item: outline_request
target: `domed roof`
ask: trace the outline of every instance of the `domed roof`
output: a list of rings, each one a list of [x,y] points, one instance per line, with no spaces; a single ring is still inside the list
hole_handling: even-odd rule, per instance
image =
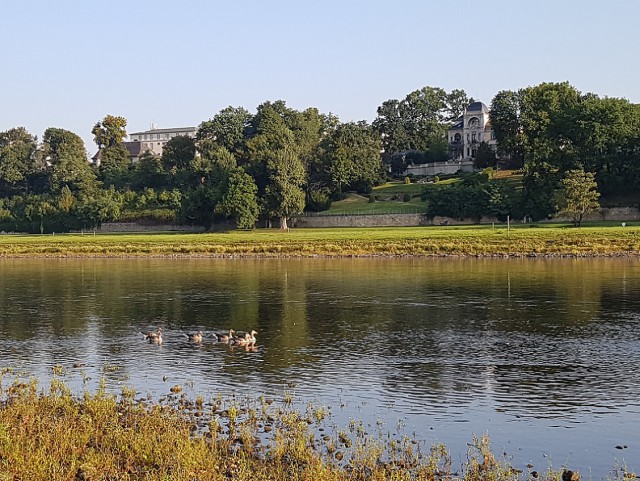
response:
[[[472,102],[467,108],[467,112],[488,112],[488,108],[484,103],[480,102]]]

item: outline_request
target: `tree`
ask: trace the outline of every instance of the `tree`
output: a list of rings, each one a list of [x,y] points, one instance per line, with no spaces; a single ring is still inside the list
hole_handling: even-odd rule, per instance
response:
[[[496,94],[491,103],[490,117],[491,121],[491,127],[494,133],[498,145],[498,149],[501,154],[509,157],[513,160],[522,164],[524,160],[524,139],[522,131],[521,110],[522,96],[521,92],[507,91],[501,91]]]
[[[569,170],[562,180],[562,186],[559,205],[562,213],[569,215],[572,219],[574,226],[580,227],[584,216],[592,212],[596,212],[600,207],[598,200],[600,194],[597,190],[597,185],[594,174],[581,169]]]
[[[196,136],[199,151],[204,155],[209,149],[223,147],[233,153],[237,153],[242,150],[244,143],[245,137],[252,118],[251,114],[247,110],[242,107],[234,107],[230,106],[223,109],[210,120],[202,122],[198,128]]]
[[[30,196],[27,200],[25,207],[25,215],[26,219],[32,222],[38,222],[40,234],[43,234],[45,229],[44,224],[45,217],[55,213],[55,208],[46,196],[39,195],[37,196]]]
[[[107,187],[112,185],[121,188],[128,184],[130,180],[129,170],[130,164],[128,152],[124,144],[120,143],[109,147],[104,147],[101,151],[101,160],[99,168],[100,179]]]
[[[123,117],[114,116],[110,115],[106,115],[103,120],[96,123],[91,131],[94,136],[94,140],[99,149],[113,147],[121,144],[126,136],[127,135],[126,130],[127,120]]]
[[[35,171],[34,154],[36,150],[36,138],[30,134],[22,127],[17,127],[4,132],[0,132],[0,193],[7,195],[11,195],[27,189],[27,179],[30,174]]]
[[[220,202],[216,207],[216,211],[228,217],[235,217],[237,228],[242,229],[250,229],[254,227],[258,218],[259,210],[257,199],[257,194],[258,190],[256,184],[250,176],[240,168],[234,168],[229,174],[225,191]]]
[[[280,217],[280,229],[288,229],[288,218],[303,211],[305,204],[305,192],[303,188],[305,180],[305,171],[301,160],[293,147],[289,146],[277,151],[274,157],[267,162],[267,169],[269,182],[265,190],[266,211],[268,215]]]
[[[92,194],[85,193],[81,194],[78,210],[79,218],[85,226],[93,228],[98,227],[104,222],[114,221],[118,218],[124,204],[124,196],[112,187],[108,189],[100,189]]]
[[[476,155],[474,159],[474,166],[478,169],[483,169],[489,167],[494,168],[496,165],[497,160],[495,154],[491,148],[487,143],[483,141],[478,147]]]
[[[57,193],[66,185],[74,192],[79,191],[91,191],[97,188],[98,183],[94,172],[88,162],[85,148],[82,139],[72,132],[58,128],[48,128],[43,135],[43,143],[42,152],[49,176],[49,186],[52,192]]]
[[[445,119],[449,122],[455,121],[462,115],[469,104],[474,102],[474,98],[469,98],[464,90],[455,89],[446,95],[446,108],[447,112],[445,115]]]
[[[344,185],[358,186],[373,186],[379,182],[383,167],[380,154],[381,146],[381,141],[368,123],[364,121],[339,124],[325,141],[324,146],[327,165],[326,169],[330,177],[332,186],[336,189],[337,193],[341,194]]]
[[[166,173],[163,167],[162,160],[157,156],[148,151],[147,150],[139,159],[134,168],[134,184],[137,189],[144,189],[145,187],[160,188],[166,186]]]
[[[191,167],[196,153],[196,149],[195,140],[191,137],[179,135],[170,139],[163,148],[162,161],[165,170],[169,171],[173,169],[180,170],[185,170]]]

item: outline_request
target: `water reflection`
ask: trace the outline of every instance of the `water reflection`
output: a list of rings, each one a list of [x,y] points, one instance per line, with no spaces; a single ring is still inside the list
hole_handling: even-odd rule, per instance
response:
[[[609,468],[616,453],[609,454],[610,443],[640,446],[640,438],[628,428],[640,419],[640,315],[640,270],[635,259],[528,260],[442,259],[182,260],[4,260],[0,260],[0,336],[0,361],[17,372],[47,380],[54,365],[64,365],[75,388],[104,379],[112,390],[131,384],[143,395],[161,396],[175,383],[185,384],[193,394],[277,395],[288,389],[304,399],[343,408],[344,415],[385,419],[391,423],[400,416],[422,434],[464,444],[473,432],[493,431],[494,438],[507,444],[527,438],[526,451],[548,448],[548,428],[580,429],[580,436],[554,435],[553,448],[571,459]],[[202,330],[207,333],[227,329],[258,330],[258,349],[254,353],[215,343],[212,337],[197,347],[182,334]],[[165,330],[164,346],[147,344],[140,333],[156,326]],[[597,433],[598,442],[589,444],[584,432]],[[594,448],[602,459],[594,462]]]

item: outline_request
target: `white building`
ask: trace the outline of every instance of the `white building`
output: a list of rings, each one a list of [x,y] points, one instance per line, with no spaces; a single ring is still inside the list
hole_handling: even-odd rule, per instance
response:
[[[497,151],[497,143],[492,129],[491,128],[489,110],[485,104],[481,102],[474,102],[467,107],[463,115],[458,118],[454,124],[448,131],[449,157],[452,160],[463,161],[472,160],[476,157],[477,149],[483,141],[495,152]]]
[[[149,130],[129,134],[129,143],[139,142],[142,148],[138,150],[144,152],[149,151],[155,155],[162,156],[164,145],[171,139],[177,136],[185,136],[195,138],[197,127],[185,127],[183,128],[171,128],[161,129],[153,128]]]

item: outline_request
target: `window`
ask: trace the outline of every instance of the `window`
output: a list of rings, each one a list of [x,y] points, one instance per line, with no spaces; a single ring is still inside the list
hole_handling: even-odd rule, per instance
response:
[[[472,141],[475,142],[476,142],[476,133],[473,133],[472,136]]]
[[[147,134],[144,135],[144,140],[147,140]]]
[[[161,134],[157,134],[156,136],[156,140],[159,140],[161,136]]]

